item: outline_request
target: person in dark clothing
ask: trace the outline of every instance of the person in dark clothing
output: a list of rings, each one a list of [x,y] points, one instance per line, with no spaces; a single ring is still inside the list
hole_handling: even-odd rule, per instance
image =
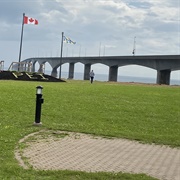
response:
[[[94,78],[95,74],[93,71],[93,69],[89,74],[90,78],[90,82],[93,83]]]

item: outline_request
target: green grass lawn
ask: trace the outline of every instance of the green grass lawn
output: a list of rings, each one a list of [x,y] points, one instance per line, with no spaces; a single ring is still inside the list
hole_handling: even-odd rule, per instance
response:
[[[90,85],[89,81],[68,81],[64,83],[30,82],[16,81],[0,81],[0,158],[0,179],[90,179],[153,179],[145,175],[134,175],[118,173],[119,174],[101,173],[88,173],[68,171],[36,171],[32,169],[26,170],[20,167],[14,157],[14,151],[19,140],[29,133],[43,129],[63,130],[81,132],[104,136],[110,136],[137,140],[143,143],[152,143],[168,145],[174,147],[180,147],[180,87],[162,86],[137,85],[102,82],[96,82]],[[42,85],[44,102],[42,106],[42,113],[41,120],[44,126],[40,127],[32,126],[35,119],[35,110],[36,86]]]

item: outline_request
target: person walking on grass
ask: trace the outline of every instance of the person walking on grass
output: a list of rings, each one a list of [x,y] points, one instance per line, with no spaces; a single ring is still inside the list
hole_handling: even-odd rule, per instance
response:
[[[94,78],[95,74],[94,74],[93,70],[89,73],[91,85],[93,82]]]

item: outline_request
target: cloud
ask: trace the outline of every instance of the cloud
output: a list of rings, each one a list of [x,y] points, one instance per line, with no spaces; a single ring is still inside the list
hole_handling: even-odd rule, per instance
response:
[[[64,45],[68,50],[69,54],[71,54],[79,56],[79,51],[84,52],[86,51],[86,55],[89,56],[99,55],[99,47],[101,42],[101,48],[106,50],[100,50],[105,52],[106,55],[132,55],[134,36],[137,36],[136,41],[137,55],[154,54],[176,54],[180,53],[180,35],[179,31],[180,27],[180,2],[176,0],[165,0],[161,1],[155,0],[73,0],[33,0],[29,1],[15,0],[4,0],[0,2],[0,16],[1,26],[0,31],[1,35],[0,37],[1,43],[0,48],[4,50],[1,53],[1,57],[7,61],[16,60],[18,56],[18,51],[20,39],[22,20],[22,15],[24,12],[28,16],[38,19],[39,23],[39,26],[28,25],[24,26],[24,33],[22,59],[34,56],[45,56],[45,54],[51,54],[56,57],[60,49],[61,33],[64,32],[66,36],[71,38],[78,43],[74,46]],[[9,55],[9,50],[12,52],[13,56]],[[11,49],[4,48],[4,44]]]

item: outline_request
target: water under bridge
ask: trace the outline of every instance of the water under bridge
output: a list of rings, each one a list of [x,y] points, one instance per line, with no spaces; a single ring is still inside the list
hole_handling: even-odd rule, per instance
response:
[[[57,69],[62,65],[66,63],[69,63],[69,69],[68,78],[73,80],[74,76],[74,67],[75,63],[80,63],[84,64],[84,80],[89,80],[89,73],[91,69],[91,65],[99,63],[106,65],[109,67],[109,76],[108,80],[111,81],[117,81],[118,73],[118,67],[119,67],[127,65],[138,65],[143,66],[157,70],[157,81],[156,79],[157,84],[165,84],[169,85],[170,83],[170,77],[171,71],[178,70],[180,70],[180,55],[151,55],[147,56],[116,56],[84,57],[61,57],[63,58],[58,57],[28,58],[21,62],[33,64],[32,65],[32,67],[31,71],[35,73],[35,65],[37,61],[39,64],[39,72],[43,71],[43,67],[46,62],[48,62],[52,68],[51,75],[55,77],[59,76],[58,75]]]

